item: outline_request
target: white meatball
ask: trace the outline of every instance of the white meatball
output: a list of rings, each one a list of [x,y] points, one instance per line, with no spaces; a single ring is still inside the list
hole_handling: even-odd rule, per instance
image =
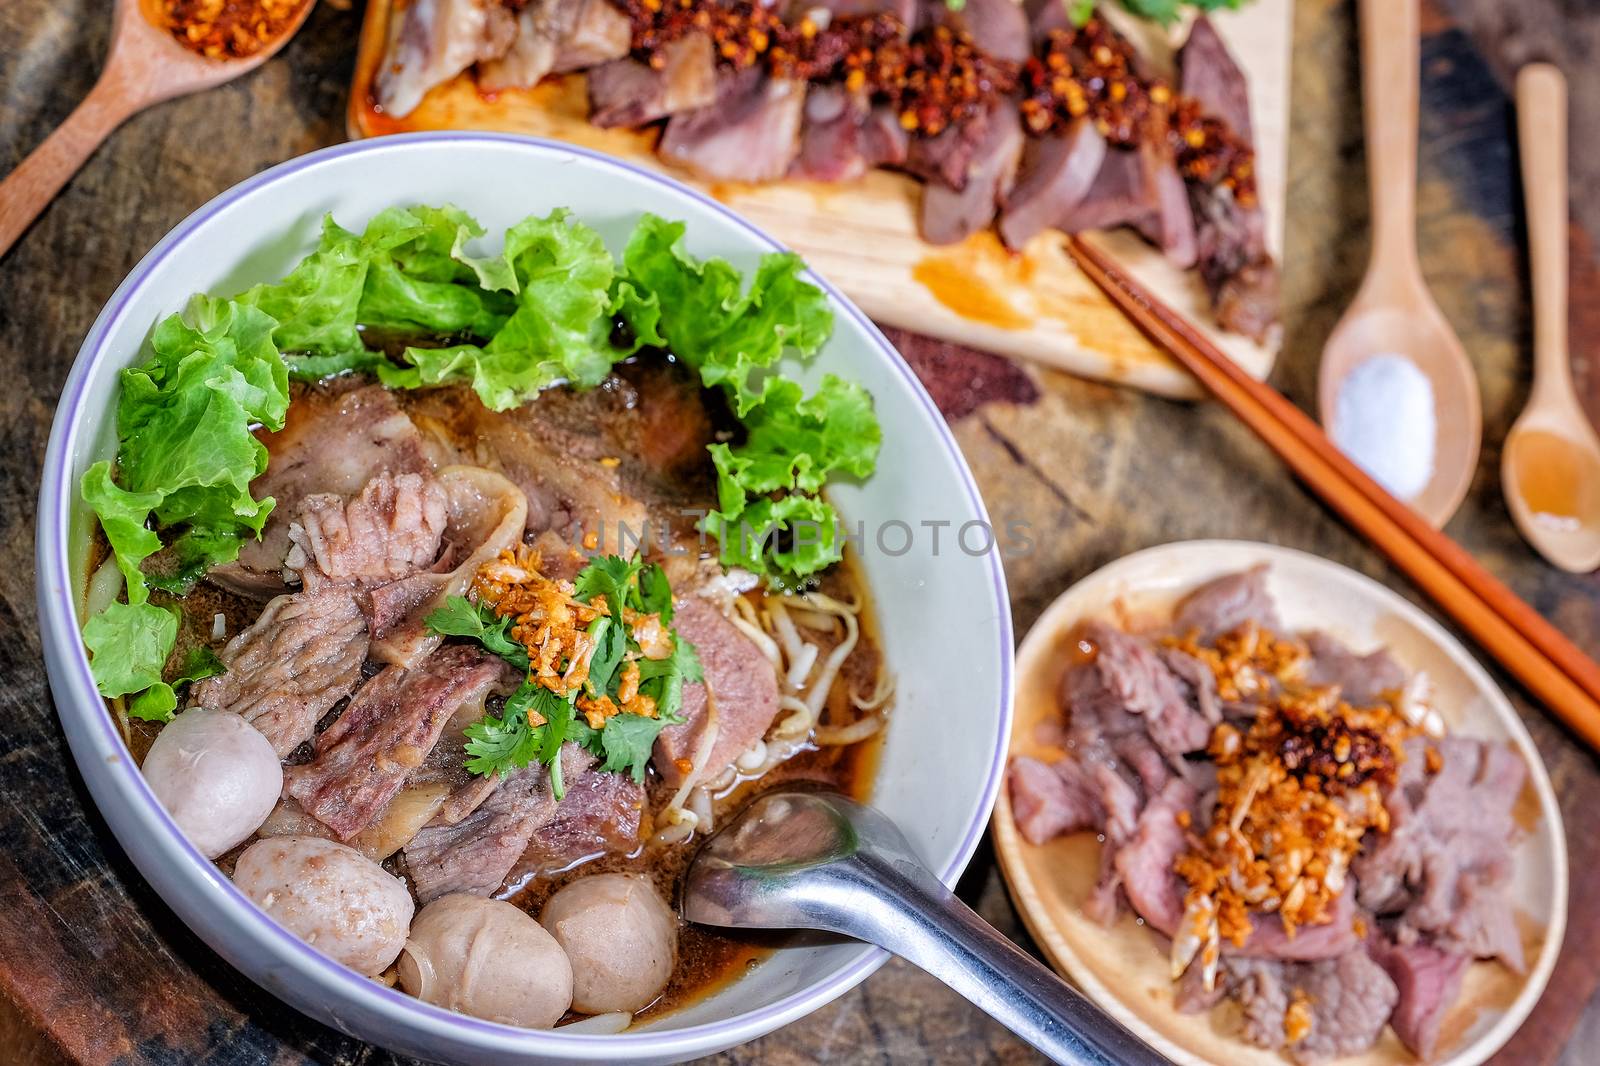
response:
[[[152,790],[190,841],[208,858],[216,858],[245,840],[263,823],[278,801],[283,781],[282,767],[269,741],[237,713],[196,707],[182,712],[161,731],[148,752],[141,769]]]
[[[565,951],[573,969],[573,1009],[590,1014],[623,1011],[636,1012],[651,1003],[665,988],[673,968],[678,926],[674,914],[647,880],[624,874],[601,874],[578,879],[555,893],[545,906],[540,921]]]
[[[526,1028],[550,1028],[563,1016],[572,1002],[573,972],[563,950],[538,922],[510,903],[479,897],[452,893],[427,904],[417,916],[396,969],[400,988],[426,1002],[485,1019]]]
[[[415,906],[404,882],[352,848],[324,839],[302,835],[261,839],[242,852],[232,878],[238,887],[282,926],[334,960],[370,977],[382,973],[402,950]]]

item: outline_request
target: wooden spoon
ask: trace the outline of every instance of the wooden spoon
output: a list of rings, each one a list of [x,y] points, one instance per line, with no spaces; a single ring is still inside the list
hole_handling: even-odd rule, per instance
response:
[[[278,37],[249,57],[210,59],[188,49],[152,21],[140,0],[116,0],[111,41],[102,75],[90,92],[62,125],[38,146],[0,185],[0,255],[4,255],[104,139],[127,118],[152,104],[220,85],[253,70],[275,54],[302,25],[316,0],[306,0],[299,12]]]
[[[1418,0],[1361,0],[1363,86],[1368,174],[1373,220],[1372,254],[1362,287],[1325,345],[1320,372],[1319,403],[1322,421],[1335,439],[1337,401],[1350,373],[1375,355],[1395,354],[1411,361],[1432,386],[1436,430],[1431,477],[1406,503],[1437,528],[1455,512],[1469,487],[1477,465],[1481,434],[1481,406],[1476,376],[1459,341],[1426,288],[1417,254],[1415,206],[1420,68],[1420,32]]]
[[[1590,572],[1600,565],[1600,440],[1575,394],[1570,368],[1567,331],[1568,285],[1567,90],[1562,72],[1546,63],[1526,66],[1517,77],[1518,126],[1534,301],[1534,385],[1527,405],[1512,427],[1502,457],[1502,487],[1511,514],[1526,540],[1555,566],[1570,572]]]

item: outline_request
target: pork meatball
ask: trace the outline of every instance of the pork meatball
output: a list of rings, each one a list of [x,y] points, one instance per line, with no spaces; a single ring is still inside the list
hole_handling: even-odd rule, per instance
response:
[[[363,975],[376,976],[384,971],[403,949],[414,910],[413,900],[403,881],[350,847],[317,837],[290,836],[261,839],[244,851],[236,865],[233,879],[236,885],[271,917],[311,946]]]
[[[166,725],[148,751],[141,769],[151,789],[185,835],[207,858],[216,858],[246,840],[266,819],[277,803],[283,782],[282,768],[269,740],[239,715],[227,711],[195,707],[183,712]]]
[[[677,935],[676,917],[647,879],[625,874],[601,874],[578,879],[556,892],[545,906],[540,921],[567,954],[573,973],[573,1008],[584,1013],[635,1012],[649,1005],[664,990],[673,969]]]
[[[550,1028],[565,1014],[572,1001],[573,973],[567,958],[553,937],[531,917],[508,902],[454,893],[427,904],[417,916],[396,968],[401,989],[426,1002],[492,1021],[527,1028]]]

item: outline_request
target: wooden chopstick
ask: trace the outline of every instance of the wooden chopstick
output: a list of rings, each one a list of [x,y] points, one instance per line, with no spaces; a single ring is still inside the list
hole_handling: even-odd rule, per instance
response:
[[[1195,328],[1128,277],[1104,253],[1079,237],[1068,237],[1067,250],[1082,269],[1151,340],[1168,352],[1268,445],[1328,505],[1383,553],[1509,672],[1592,747],[1600,750],[1600,667],[1459,546],[1378,485],[1331,443],[1318,425],[1273,388],[1250,377]]]

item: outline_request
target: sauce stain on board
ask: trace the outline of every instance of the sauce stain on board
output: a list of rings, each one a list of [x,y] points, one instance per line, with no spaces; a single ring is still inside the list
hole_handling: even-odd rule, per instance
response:
[[[948,251],[923,257],[912,269],[912,278],[923,286],[943,305],[964,318],[1000,329],[1011,330],[1028,329],[1034,319],[1019,309],[1006,293],[1031,280],[1033,269],[1032,259],[1007,251],[992,232],[982,231]]]

